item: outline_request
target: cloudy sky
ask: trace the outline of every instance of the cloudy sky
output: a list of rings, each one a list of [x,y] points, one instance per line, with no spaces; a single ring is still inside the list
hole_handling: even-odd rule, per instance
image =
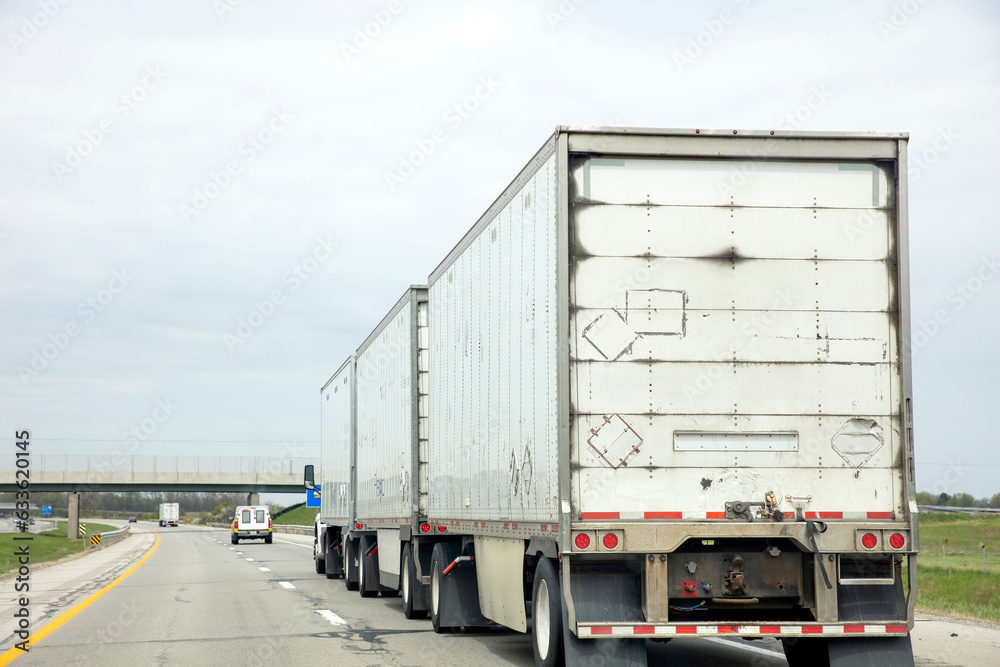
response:
[[[692,3],[561,0],[486,2],[281,2],[210,0],[87,2],[5,0],[0,11],[0,445],[13,451],[13,431],[31,428],[37,453],[102,453],[250,455],[319,453],[318,388],[411,283],[420,283],[559,124],[910,132],[910,211],[913,323],[915,409],[919,489],[987,495],[1000,491],[996,414],[1000,393],[1000,221],[994,199],[1000,179],[1000,5],[992,1],[778,2],[731,0]],[[122,435],[138,428],[145,441]]]

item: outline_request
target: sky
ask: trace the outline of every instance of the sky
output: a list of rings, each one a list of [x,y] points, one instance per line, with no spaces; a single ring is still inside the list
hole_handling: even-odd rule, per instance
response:
[[[1000,491],[1000,453],[995,417],[1000,391],[1000,222],[994,197],[1000,181],[1000,5],[992,1],[794,2],[735,0],[696,3],[577,0],[482,2],[265,2],[254,0],[83,3],[66,0],[6,1],[0,7],[0,446],[13,461],[14,431],[31,429],[34,454],[318,456],[318,389],[411,284],[422,282],[558,125],[910,132],[910,239],[914,406],[918,490],[988,496]]]

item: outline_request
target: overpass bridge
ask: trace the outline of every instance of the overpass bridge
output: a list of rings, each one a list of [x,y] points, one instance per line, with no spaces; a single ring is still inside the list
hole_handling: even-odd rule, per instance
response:
[[[31,455],[29,470],[31,492],[173,491],[198,492],[303,493],[303,471],[306,464],[318,466],[318,459],[282,457],[171,456],[75,455]],[[13,456],[0,459],[0,492],[17,491]]]

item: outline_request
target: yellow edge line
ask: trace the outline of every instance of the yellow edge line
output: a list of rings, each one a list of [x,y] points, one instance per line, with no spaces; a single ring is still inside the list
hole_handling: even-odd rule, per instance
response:
[[[153,532],[156,538],[153,546],[141,559],[107,585],[55,618],[34,634],[30,635],[27,641],[29,649],[61,627],[129,576],[153,554],[158,547],[160,540],[160,534]],[[6,665],[27,652],[13,646],[0,656],[0,667]]]

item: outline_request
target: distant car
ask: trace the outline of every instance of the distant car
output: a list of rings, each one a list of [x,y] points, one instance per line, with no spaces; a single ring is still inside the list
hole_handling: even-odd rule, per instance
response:
[[[28,517],[26,521],[28,525],[33,525],[35,524],[35,520],[31,517]]]
[[[137,519],[135,516],[131,516],[128,520],[128,523],[137,523]]]
[[[238,544],[241,539],[263,539],[266,544],[272,543],[272,536],[273,526],[268,506],[238,506],[236,510],[236,516],[233,521],[231,539],[232,544]]]

